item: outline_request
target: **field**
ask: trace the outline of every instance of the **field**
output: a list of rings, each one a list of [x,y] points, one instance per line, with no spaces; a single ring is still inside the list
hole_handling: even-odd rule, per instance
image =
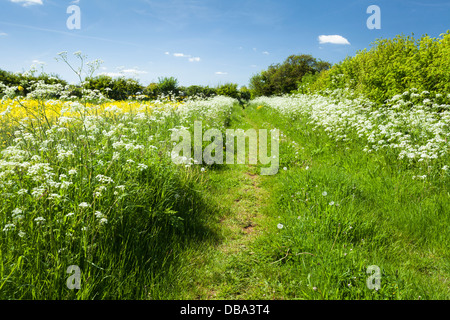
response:
[[[449,299],[450,251],[450,175],[449,164],[450,112],[448,105],[424,92],[413,89],[394,97],[380,107],[348,91],[337,89],[324,94],[299,94],[257,98],[241,104],[234,98],[219,96],[207,98],[111,101],[96,97],[52,99],[37,95],[26,98],[3,96],[0,106],[0,299],[409,299]],[[194,132],[194,121],[202,121],[204,130],[253,129],[280,130],[279,173],[269,176],[260,175],[261,164],[200,164],[188,157],[182,165],[175,164],[171,157],[173,131],[184,129]],[[380,287],[370,289],[368,269],[372,265],[380,269]],[[80,272],[79,288],[71,288],[69,266],[77,266]]]

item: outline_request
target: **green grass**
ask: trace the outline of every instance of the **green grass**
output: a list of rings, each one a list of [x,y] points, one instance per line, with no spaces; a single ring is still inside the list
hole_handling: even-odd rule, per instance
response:
[[[3,136],[7,136],[6,147],[17,146],[12,149],[4,149],[2,167],[12,168],[3,174],[0,186],[9,193],[1,193],[0,220],[3,229],[0,235],[0,299],[147,299],[176,298],[179,290],[179,278],[183,278],[179,266],[183,259],[190,258],[207,243],[217,238],[214,220],[219,213],[204,191],[205,183],[198,167],[175,166],[166,154],[170,149],[170,129],[181,123],[176,114],[169,114],[157,122],[149,118],[132,115],[94,118],[88,122],[74,122],[66,127],[54,123],[42,124],[38,133],[31,127],[3,128]],[[81,268],[81,289],[70,290],[66,285],[67,269],[71,264]],[[63,157],[57,148],[66,147],[72,150],[73,156]],[[226,121],[226,116],[215,118],[217,126]],[[23,144],[13,138],[25,136],[29,135]],[[198,114],[193,114],[186,121],[203,118]],[[20,164],[24,159],[30,162],[24,169]],[[56,184],[71,181],[63,188]],[[32,165],[38,166],[33,172],[29,169]],[[86,139],[79,133],[85,133]]]
[[[256,110],[254,105],[243,110],[236,109],[232,117],[231,127],[282,128],[284,139],[280,153],[282,160],[279,175],[265,177],[257,176],[256,183],[247,177],[258,171],[258,167],[244,166],[229,166],[225,169],[209,171],[210,192],[222,205],[222,212],[230,212],[220,220],[224,239],[205,253],[206,258],[195,269],[195,294],[182,297],[194,299],[448,299],[450,295],[448,280],[449,270],[448,189],[442,179],[437,178],[430,182],[411,180],[416,170],[391,163],[383,155],[375,156],[360,152],[360,146],[335,144],[324,132],[312,132],[304,120],[287,127],[286,118],[269,109]],[[377,291],[367,288],[367,268],[374,265],[381,269],[381,288]],[[252,234],[245,233],[244,227],[252,224]],[[286,165],[287,171],[281,170]]]
[[[271,274],[288,272],[289,283],[294,285],[291,292],[278,298],[308,299],[313,298],[338,299],[419,299],[448,299],[450,295],[448,282],[449,266],[448,242],[449,238],[449,188],[442,176],[426,181],[411,180],[416,169],[393,164],[382,155],[368,155],[357,150],[363,149],[354,143],[337,143],[329,139],[325,133],[308,128],[307,119],[300,119],[289,126],[285,125],[288,119],[267,108],[257,110],[250,108],[248,112],[254,121],[264,122],[270,119],[270,124],[279,127],[287,137],[280,154],[288,171],[282,171],[270,181],[275,187],[268,212],[275,222],[264,236],[259,238],[255,244],[262,262],[279,261]],[[366,288],[366,270],[369,265],[378,265],[382,271],[382,287],[377,293]],[[277,229],[275,223],[283,224],[283,229]]]
[[[280,129],[283,134],[280,146],[280,172],[274,176],[259,176],[259,165],[214,165],[201,172],[199,167],[175,166],[164,154],[168,152],[169,129],[181,124],[192,126],[197,115],[183,121],[174,116],[155,126],[144,121],[133,127],[138,131],[133,141],[148,146],[148,136],[159,137],[158,151],[146,148],[142,152],[124,153],[119,160],[112,160],[112,141],[99,139],[94,142],[86,140],[73,159],[58,164],[58,176],[73,167],[79,171],[74,184],[59,201],[37,200],[31,196],[2,198],[0,220],[3,226],[12,220],[11,211],[19,207],[24,209],[25,217],[16,223],[26,234],[22,237],[15,232],[0,232],[0,299],[420,299],[449,299],[449,234],[450,190],[447,177],[430,170],[428,180],[413,180],[420,170],[403,164],[384,153],[364,154],[362,141],[340,142],[330,139],[324,131],[313,130],[307,119],[298,118],[294,121],[269,108],[258,109],[253,104],[243,108],[236,104],[230,115],[218,118],[208,125],[231,128]],[[99,174],[109,175],[116,183],[125,184],[125,192],[118,194],[107,188],[101,199],[92,201],[89,213],[78,207],[79,203],[92,199],[100,184],[94,178]],[[78,265],[82,270],[81,290],[69,290],[66,286],[68,265]],[[368,290],[366,269],[372,265],[380,266],[382,274],[380,291]],[[32,180],[25,176],[14,189],[31,188]],[[97,209],[108,217],[107,225],[100,225],[94,213]],[[148,165],[143,171],[126,162],[127,158]],[[76,128],[63,134],[66,139],[75,141],[78,133]],[[41,155],[53,161],[57,154],[50,148]],[[33,222],[36,217],[45,217],[45,224]],[[70,212],[76,212],[72,217],[65,217]],[[101,123],[103,129],[112,124]],[[124,135],[126,130],[113,135]]]

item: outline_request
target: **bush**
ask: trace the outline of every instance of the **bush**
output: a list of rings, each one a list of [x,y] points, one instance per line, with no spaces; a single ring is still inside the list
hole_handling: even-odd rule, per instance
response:
[[[193,85],[186,88],[183,88],[182,90],[185,96],[190,97],[195,97],[193,96],[208,98],[206,97],[211,97],[217,94],[216,89],[205,86],[207,87],[197,85]]]
[[[251,98],[251,91],[246,87],[244,86],[239,89],[239,99],[242,100],[249,101]]]
[[[298,93],[305,94],[311,93],[310,87],[317,81],[319,74],[315,74],[307,73],[309,74],[305,74],[302,78],[301,81],[298,82]]]
[[[239,93],[238,88],[237,90],[238,85],[233,83],[226,83],[228,84],[221,85],[217,87],[217,94],[220,95],[229,97],[237,99],[239,98]]]
[[[379,39],[374,42],[371,49],[359,51],[356,56],[350,57],[319,76],[316,82],[311,86],[311,90],[315,91],[327,89],[350,88],[378,103],[382,103],[396,95],[401,94],[409,89],[414,88],[420,91],[427,91],[431,93],[445,93],[450,91],[450,31],[441,35],[441,38],[430,38],[427,34],[416,40],[413,36],[407,36],[400,35],[392,39]]]
[[[176,78],[172,77],[162,77],[158,78],[158,90],[159,94],[162,94],[166,96],[170,95],[170,96],[174,95],[176,96],[178,95],[180,91],[178,87],[178,81]]]
[[[103,75],[91,78],[87,78],[84,84],[84,88],[92,90],[98,90],[104,95],[110,99],[117,100],[126,100],[130,97],[136,96],[143,92],[144,88],[139,82],[133,79],[127,79],[123,77],[117,78],[113,78],[109,76]]]
[[[160,93],[158,84],[156,83],[150,83],[144,90],[143,94],[147,96],[151,99],[157,99]]]
[[[51,85],[59,84],[63,86],[67,86],[67,82],[59,78],[59,76],[54,74],[50,74],[42,73],[36,76],[32,73],[14,73],[6,71],[0,69],[0,82],[9,87],[22,87],[24,90],[18,90],[18,94],[25,96],[32,91],[33,87],[37,82],[42,81],[46,84]]]

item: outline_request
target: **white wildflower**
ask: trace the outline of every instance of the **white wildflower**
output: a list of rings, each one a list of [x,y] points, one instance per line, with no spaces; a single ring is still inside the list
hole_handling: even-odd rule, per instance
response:
[[[34,220],[38,225],[41,224],[45,223],[46,219],[42,217],[37,217],[39,218],[35,218]]]
[[[114,183],[113,179],[107,176],[103,175],[97,175],[96,178],[98,181],[104,184],[107,184]]]
[[[83,202],[79,204],[79,207],[82,208],[86,208],[90,206],[88,203],[84,202]]]
[[[19,208],[17,208],[13,210],[12,213],[14,215],[18,215],[24,212],[23,211],[23,210]]]
[[[20,195],[24,195],[28,193],[28,190],[26,189],[20,189],[17,193]]]
[[[6,224],[3,229],[3,232],[7,232],[11,231],[15,229],[15,225],[13,224]]]

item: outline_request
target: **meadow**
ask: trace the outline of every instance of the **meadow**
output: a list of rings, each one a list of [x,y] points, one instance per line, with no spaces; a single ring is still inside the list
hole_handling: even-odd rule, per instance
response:
[[[153,278],[163,275],[164,266],[181,254],[179,250],[198,238],[202,242],[209,233],[204,230],[203,219],[208,219],[213,209],[201,193],[202,179],[200,168],[188,166],[181,170],[173,165],[170,156],[170,129],[199,118],[210,124],[223,125],[234,102],[231,98],[217,97],[212,99],[186,102],[182,104],[168,100],[149,103],[121,102],[96,104],[76,101],[6,99],[2,100],[1,195],[1,280],[0,290],[2,299],[70,299],[74,293],[67,288],[63,279],[67,279],[66,268],[71,265],[78,265],[83,271],[83,288],[76,295],[81,298],[127,298],[146,297],[154,284]],[[140,287],[130,283],[130,279],[148,285]]]
[[[440,92],[410,87],[380,102],[366,97],[362,89],[331,85],[318,91],[300,89],[290,94],[254,97],[247,100],[221,95],[183,97],[162,94],[154,99],[144,99],[138,93],[123,100],[113,100],[98,90],[83,89],[75,96],[71,87],[39,81],[29,90],[19,86],[2,85],[2,98],[0,102],[0,299],[80,299],[84,300],[115,299],[244,299],[416,300],[449,299],[450,243],[450,94],[444,90]],[[279,172],[275,175],[260,175],[262,164],[203,164],[187,156],[182,164],[176,164],[170,155],[175,143],[171,138],[172,132],[183,129],[193,132],[195,121],[202,121],[204,131],[214,128],[225,134],[226,129],[279,129]],[[70,266],[77,266],[81,271],[79,289],[69,286]],[[373,265],[380,270],[378,287],[370,286]],[[328,82],[326,71],[311,88]],[[333,82],[339,66],[328,72]],[[236,88],[229,86],[222,92],[230,92]]]

